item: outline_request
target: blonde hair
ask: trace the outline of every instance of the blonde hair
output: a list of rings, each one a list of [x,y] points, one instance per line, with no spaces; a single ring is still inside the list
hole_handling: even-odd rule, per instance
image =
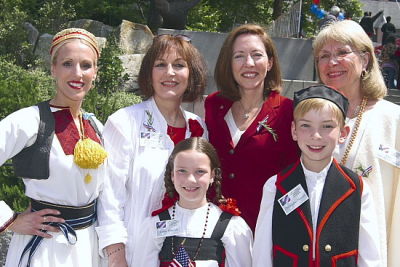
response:
[[[332,112],[333,117],[336,121],[337,119],[338,124],[343,128],[345,124],[345,119],[343,113],[339,107],[334,103],[331,101],[321,98],[310,98],[300,102],[295,108],[294,111],[294,120],[295,122],[302,118],[308,112],[312,110],[321,111],[324,107],[328,107]]]
[[[377,59],[375,57],[373,44],[368,36],[359,24],[350,20],[346,20],[342,21],[336,22],[322,29],[316,37],[313,43],[313,50],[316,66],[317,64],[317,57],[324,45],[331,41],[336,41],[350,46],[356,50],[371,55],[365,71],[360,78],[361,86],[360,90],[362,95],[374,100],[383,98],[387,94],[387,89],[382,76]],[[319,73],[317,71],[319,80],[321,80]]]

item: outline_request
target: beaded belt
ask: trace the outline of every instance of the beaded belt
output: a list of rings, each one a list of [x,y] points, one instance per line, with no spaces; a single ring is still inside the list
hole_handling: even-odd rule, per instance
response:
[[[97,200],[95,200],[89,204],[84,206],[74,207],[76,206],[69,206],[54,204],[42,201],[31,199],[31,211],[33,212],[48,208],[53,209],[60,211],[60,215],[54,217],[62,217],[65,221],[64,223],[52,222],[46,224],[59,228],[64,235],[70,245],[75,245],[77,238],[75,230],[83,229],[88,227],[92,225],[97,219],[96,205]],[[28,257],[27,267],[29,267],[31,259],[37,248],[43,239],[43,237],[38,236],[34,235],[25,247],[23,251],[19,263],[19,267],[21,264],[21,262],[25,254],[29,252]],[[43,232],[47,232],[47,230],[42,230]]]

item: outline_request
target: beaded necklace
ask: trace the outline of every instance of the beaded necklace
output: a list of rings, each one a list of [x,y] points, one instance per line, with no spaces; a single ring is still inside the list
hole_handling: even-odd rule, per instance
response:
[[[360,107],[358,111],[357,117],[352,134],[351,135],[349,142],[343,155],[342,159],[340,163],[343,165],[347,162],[349,154],[354,142],[357,135],[362,118],[366,106],[368,101],[368,98],[364,96],[361,103]]]
[[[198,255],[204,239],[205,234],[207,229],[208,219],[210,211],[211,203],[210,205],[210,201],[208,204],[204,227],[203,231],[202,236],[197,247],[195,254],[192,260],[194,262],[196,259]],[[171,252],[174,257],[176,253],[174,251],[174,235],[171,239]],[[175,217],[176,202],[173,206],[172,211],[172,221]],[[182,241],[181,245],[183,246],[183,245],[186,240],[186,238]]]

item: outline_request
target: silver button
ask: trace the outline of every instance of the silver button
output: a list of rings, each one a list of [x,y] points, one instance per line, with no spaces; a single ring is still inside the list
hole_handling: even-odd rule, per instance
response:
[[[230,180],[231,179],[235,178],[235,174],[234,173],[230,173],[229,176]]]
[[[232,154],[230,155],[234,154],[235,150],[234,152],[234,149],[230,149],[229,152],[229,154]]]
[[[325,247],[325,251],[328,252],[330,252],[332,249],[331,245],[327,244]]]

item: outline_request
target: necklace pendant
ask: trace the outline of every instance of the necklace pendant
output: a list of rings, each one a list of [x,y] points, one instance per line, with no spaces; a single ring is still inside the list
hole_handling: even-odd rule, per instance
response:
[[[250,117],[248,113],[245,113],[243,116],[244,119],[248,119]]]
[[[91,175],[89,173],[85,175],[84,182],[87,184],[89,184],[92,180],[93,179]]]

